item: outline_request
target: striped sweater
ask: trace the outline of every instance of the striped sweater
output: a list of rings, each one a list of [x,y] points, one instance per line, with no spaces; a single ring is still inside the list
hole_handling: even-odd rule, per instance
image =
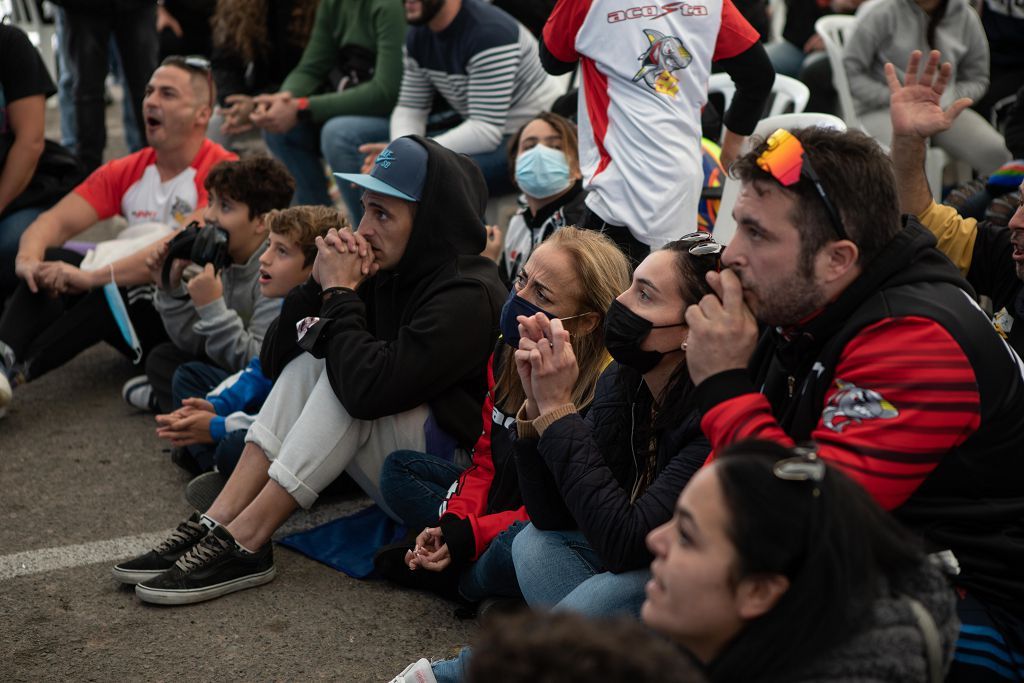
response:
[[[488,153],[499,147],[504,136],[511,134],[541,111],[547,109],[562,90],[557,79],[545,73],[539,61],[537,41],[525,28],[504,11],[478,0],[463,0],[462,8],[448,27],[436,34],[426,26],[411,27],[407,33],[404,56],[404,71],[397,105],[391,117],[391,139],[411,134],[424,134],[435,91],[440,93],[464,121],[460,124],[436,137],[437,142],[454,151],[466,154]]]

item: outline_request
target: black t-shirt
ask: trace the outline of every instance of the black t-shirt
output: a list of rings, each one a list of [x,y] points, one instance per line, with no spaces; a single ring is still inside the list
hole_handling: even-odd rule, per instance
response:
[[[36,94],[48,97],[56,92],[55,86],[39,54],[24,32],[14,26],[0,25],[0,135],[8,133],[7,116],[7,104]]]

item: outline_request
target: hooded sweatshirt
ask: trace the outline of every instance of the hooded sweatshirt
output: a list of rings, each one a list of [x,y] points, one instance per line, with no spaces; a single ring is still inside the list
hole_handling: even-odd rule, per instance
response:
[[[888,108],[890,95],[884,72],[885,62],[893,62],[902,83],[904,79],[903,69],[912,51],[920,50],[926,53],[933,48],[941,51],[943,60],[952,63],[953,77],[943,99],[944,107],[960,97],[969,97],[978,102],[988,89],[990,77],[988,43],[978,15],[965,0],[950,0],[935,32],[935,45],[929,45],[927,38],[928,15],[912,0],[873,0],[859,7],[854,33],[847,40],[844,49],[844,62],[857,114]]]
[[[1024,370],[1020,359],[1000,337],[973,298],[974,292],[945,256],[935,249],[935,237],[909,216],[903,228],[840,296],[807,324],[782,332],[773,329],[763,335],[748,369],[727,371],[711,376],[697,387],[697,400],[704,414],[701,425],[716,451],[732,442],[757,436],[789,445],[813,438],[822,457],[862,485],[886,509],[925,539],[929,551],[951,549],[962,569],[955,582],[976,596],[1018,614],[1024,602],[1024,582],[1019,571],[1024,564],[1024,461],[1024,421],[1019,413],[1024,402]]]
[[[481,408],[487,388],[486,364],[498,332],[499,313],[507,293],[500,280],[495,262],[479,255],[486,243],[483,216],[488,194],[481,171],[468,157],[451,152],[429,139],[411,136],[428,150],[428,165],[422,199],[417,208],[410,237],[402,258],[392,271],[382,271],[362,283],[356,292],[339,292],[322,303],[319,286],[311,279],[287,295],[279,320],[271,325],[260,357],[267,376],[275,380],[289,360],[305,350],[324,360],[332,388],[347,412],[357,419],[372,420],[427,404],[439,427],[461,447],[470,450],[482,431]],[[317,318],[302,337],[302,348],[297,344],[296,323],[308,317]]]

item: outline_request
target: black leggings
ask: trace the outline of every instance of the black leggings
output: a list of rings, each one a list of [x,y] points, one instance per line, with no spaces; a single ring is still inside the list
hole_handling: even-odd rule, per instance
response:
[[[22,281],[8,302],[0,319],[0,340],[12,349],[27,379],[34,379],[67,362],[96,343],[104,341],[131,359],[134,354],[124,338],[111,312],[102,287],[82,294],[52,296],[43,292],[34,295]],[[120,292],[143,350],[144,358],[153,347],[168,339],[159,315],[152,304],[152,291],[145,288],[120,288]],[[46,260],[66,262],[78,266],[84,257],[79,253],[60,248],[46,250]]]

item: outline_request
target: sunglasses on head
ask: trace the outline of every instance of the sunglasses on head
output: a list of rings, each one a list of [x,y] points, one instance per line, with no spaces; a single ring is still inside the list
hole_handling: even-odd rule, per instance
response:
[[[710,233],[702,231],[697,231],[684,235],[678,239],[688,246],[687,250],[690,255],[707,261],[709,268],[717,271],[721,268],[720,264],[722,251],[724,251],[725,245],[716,242]]]
[[[782,459],[776,462],[773,467],[773,473],[779,479],[789,481],[809,481],[816,484],[822,481],[826,473],[826,465],[818,456],[818,446],[812,442],[794,446],[791,450],[792,457]],[[815,488],[815,495],[819,495],[817,486]]]
[[[766,149],[757,157],[757,165],[785,187],[793,187],[803,176],[811,181],[827,210],[834,230],[840,239],[851,239],[844,228],[838,212],[826,193],[800,141],[788,131],[780,127],[766,139]]]
[[[193,72],[198,72],[204,75],[207,81],[209,96],[209,106],[213,109],[214,103],[214,88],[212,76],[212,70],[210,61],[204,57],[197,55],[182,56],[180,55],[172,55],[165,58],[160,66],[170,65],[177,66]]]

